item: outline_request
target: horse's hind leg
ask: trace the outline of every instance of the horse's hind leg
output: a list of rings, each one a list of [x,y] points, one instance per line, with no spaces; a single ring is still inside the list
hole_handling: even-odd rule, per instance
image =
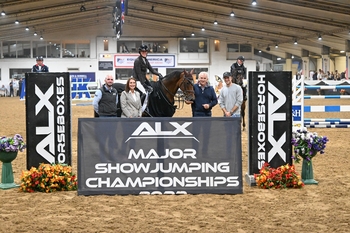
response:
[[[245,115],[246,101],[244,101],[241,107],[241,111],[242,125],[243,126],[242,131],[245,131],[246,124],[245,123]]]
[[[246,124],[245,123],[245,114],[243,111],[241,115],[242,121],[242,127],[243,125],[242,131],[245,131]]]

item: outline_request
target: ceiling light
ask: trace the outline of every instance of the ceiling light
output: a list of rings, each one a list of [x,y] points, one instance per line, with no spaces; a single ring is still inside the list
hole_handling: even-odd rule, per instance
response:
[[[260,53],[263,51],[259,50],[259,54]]]
[[[340,53],[344,53],[346,51],[342,50],[341,49]]]
[[[7,15],[6,14],[4,10],[1,12],[2,17],[3,16]]]
[[[298,44],[297,39],[295,39],[294,44],[297,45]]]
[[[275,48],[278,48],[278,44],[277,45],[276,43]]]
[[[320,34],[318,37],[318,40],[322,40],[322,36]]]
[[[183,40],[186,40],[186,37],[184,37]]]
[[[256,0],[252,0],[252,4],[254,7],[257,3]]]
[[[194,31],[193,33],[192,31],[191,36],[195,36]]]
[[[40,40],[43,40],[43,37],[41,35]]]
[[[34,32],[34,36],[37,36],[37,34],[38,33]]]
[[[214,25],[217,25],[218,23],[216,19],[214,22]]]
[[[271,51],[270,50],[269,44],[266,49],[267,51]]]
[[[15,23],[15,24],[19,24],[19,22],[16,18]]]
[[[291,58],[294,59],[294,55],[292,55]]]
[[[82,12],[87,10],[86,9],[84,5],[83,4],[80,8],[81,13]]]
[[[235,15],[233,11],[230,13],[231,18],[232,17]]]
[[[201,30],[204,31],[205,31],[205,28],[203,26]]]
[[[25,30],[28,31],[29,31],[29,27],[26,27]]]
[[[278,56],[277,60],[281,60],[280,56],[279,58]]]

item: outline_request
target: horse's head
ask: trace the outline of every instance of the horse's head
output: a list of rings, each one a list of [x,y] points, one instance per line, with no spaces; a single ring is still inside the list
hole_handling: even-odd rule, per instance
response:
[[[194,82],[192,74],[193,74],[194,70],[192,68],[191,72],[188,72],[185,70],[181,73],[179,81],[179,87],[182,91],[185,97],[185,100],[189,101],[193,101],[195,100],[194,87]]]
[[[232,82],[241,86],[243,85],[243,75],[236,70],[235,70],[232,75]]]

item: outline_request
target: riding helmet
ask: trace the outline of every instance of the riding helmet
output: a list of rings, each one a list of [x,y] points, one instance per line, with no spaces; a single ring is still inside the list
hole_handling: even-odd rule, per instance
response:
[[[42,56],[38,56],[37,58],[36,56],[36,61],[43,61],[43,57]]]
[[[147,51],[148,53],[149,49],[148,46],[143,44],[139,47],[139,52],[143,51]]]
[[[231,73],[229,72],[224,72],[223,74],[223,78],[228,77],[232,76],[231,75]]]
[[[236,59],[239,60],[240,60],[244,62],[245,60],[244,56],[240,56]]]

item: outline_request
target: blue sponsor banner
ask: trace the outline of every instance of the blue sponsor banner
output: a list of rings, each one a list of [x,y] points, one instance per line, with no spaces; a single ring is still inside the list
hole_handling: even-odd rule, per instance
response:
[[[72,99],[76,98],[76,97],[78,93],[78,97],[81,98],[85,95],[86,98],[91,98],[90,93],[88,89],[88,86],[89,82],[96,82],[96,76],[94,72],[81,72],[73,73],[75,72],[71,73],[70,73],[72,88]]]
[[[302,110],[301,105],[294,105],[293,104],[292,109],[293,122],[300,122],[301,120]]]

